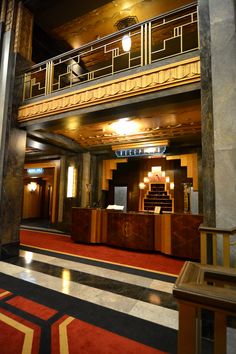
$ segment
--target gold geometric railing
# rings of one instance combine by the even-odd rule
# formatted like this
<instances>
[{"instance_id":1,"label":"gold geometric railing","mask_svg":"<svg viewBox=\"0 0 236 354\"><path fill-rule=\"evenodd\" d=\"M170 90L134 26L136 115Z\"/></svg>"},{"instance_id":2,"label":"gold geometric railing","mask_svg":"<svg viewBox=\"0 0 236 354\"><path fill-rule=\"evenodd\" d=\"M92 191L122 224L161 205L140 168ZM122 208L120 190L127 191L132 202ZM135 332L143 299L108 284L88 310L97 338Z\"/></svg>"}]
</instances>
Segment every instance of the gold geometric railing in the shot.
<instances>
[{"instance_id":1,"label":"gold geometric railing","mask_svg":"<svg viewBox=\"0 0 236 354\"><path fill-rule=\"evenodd\" d=\"M235 237L233 240L233 236L236 235L236 227L229 229L225 229L215 228L200 226L199 228L200 232L201 254L201 264L204 265L209 264L208 258L210 259L212 265L217 266L221 265L224 267L229 267L236 268L236 263L233 259L233 246L236 246ZM223 262L219 263L217 257L217 242L221 243L222 253L222 261ZM209 252L208 244L210 244L210 250Z\"/></svg>"},{"instance_id":2,"label":"gold geometric railing","mask_svg":"<svg viewBox=\"0 0 236 354\"><path fill-rule=\"evenodd\" d=\"M61 90L67 88L107 76L122 72L129 69L145 66L166 58L199 49L198 22L197 5L189 5L179 9L138 24L105 37L46 61L32 67L24 73L24 82L23 101L37 97L42 97ZM122 39L124 35L129 35L132 45L129 51L125 52L122 47Z\"/></svg>"}]
</instances>

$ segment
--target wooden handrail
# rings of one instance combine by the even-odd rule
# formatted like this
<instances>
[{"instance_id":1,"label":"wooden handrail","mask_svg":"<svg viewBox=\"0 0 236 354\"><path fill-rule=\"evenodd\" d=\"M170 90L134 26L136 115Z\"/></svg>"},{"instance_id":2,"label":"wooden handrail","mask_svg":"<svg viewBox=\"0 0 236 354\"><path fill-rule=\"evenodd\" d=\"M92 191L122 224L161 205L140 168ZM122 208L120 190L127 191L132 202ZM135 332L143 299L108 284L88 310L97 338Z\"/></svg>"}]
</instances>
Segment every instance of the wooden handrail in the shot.
<instances>
[{"instance_id":1,"label":"wooden handrail","mask_svg":"<svg viewBox=\"0 0 236 354\"><path fill-rule=\"evenodd\" d=\"M236 226L232 228L228 229L230 228L219 228L211 227L207 227L201 224L199 227L199 231L207 232L227 234L231 234L231 235L236 233Z\"/></svg>"},{"instance_id":2,"label":"wooden handrail","mask_svg":"<svg viewBox=\"0 0 236 354\"><path fill-rule=\"evenodd\" d=\"M236 269L210 266L205 266L190 262L186 262L174 286L173 293L179 304L179 320L178 343L178 354L198 354L202 352L203 337L200 328L205 319L202 315L202 310L210 310L213 314L213 321L214 329L212 341L213 347L211 353L216 354L227 354L228 339L227 332L227 322L228 316L232 316L236 319L236 294L234 288L230 286L236 284Z\"/></svg>"}]
</instances>

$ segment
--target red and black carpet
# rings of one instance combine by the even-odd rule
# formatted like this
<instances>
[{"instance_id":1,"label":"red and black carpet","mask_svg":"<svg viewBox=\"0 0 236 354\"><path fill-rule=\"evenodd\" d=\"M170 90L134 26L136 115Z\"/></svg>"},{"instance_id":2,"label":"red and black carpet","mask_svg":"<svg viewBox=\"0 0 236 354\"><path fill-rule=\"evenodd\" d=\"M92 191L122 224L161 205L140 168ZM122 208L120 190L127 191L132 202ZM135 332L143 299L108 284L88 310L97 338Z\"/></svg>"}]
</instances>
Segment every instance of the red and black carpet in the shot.
<instances>
[{"instance_id":1,"label":"red and black carpet","mask_svg":"<svg viewBox=\"0 0 236 354\"><path fill-rule=\"evenodd\" d=\"M184 263L182 260L174 259L170 257L154 253L137 252L133 251L117 249L102 245L91 245L74 243L70 237L61 235L37 231L27 230L23 229L20 233L20 240L22 245L40 248L47 250L74 255L77 256L86 257L129 266L173 274L178 275Z\"/></svg>"},{"instance_id":2,"label":"red and black carpet","mask_svg":"<svg viewBox=\"0 0 236 354\"><path fill-rule=\"evenodd\" d=\"M35 245L22 246L21 256L0 263L0 354L38 353L43 354L132 354L141 353L145 354L176 353L177 331L172 324L168 325L162 324L163 312L177 314L177 306L170 292L166 292L165 287L173 285L177 277L170 275L143 269L145 264L139 261L141 267L135 268L134 263L131 267L111 262L107 256L99 258L97 250L96 257L91 257L85 247L76 254L75 245L70 245L68 237L63 237L64 242L53 235L51 241L55 245L43 244L50 236L41 234L39 242L40 248L36 248L36 240L30 241L23 237L24 242L30 242ZM122 309L114 304L107 304L112 298L124 301ZM89 288L95 291L94 302L89 294ZM132 312L136 306L143 311L143 314ZM156 309L161 318L155 318L152 313ZM59 249L60 241L64 244L62 254ZM65 290L69 285L73 291L67 294ZM133 308L129 310L126 305L132 303ZM131 276L138 280L132 283ZM67 242L74 250L65 246ZM115 260L121 259L119 254ZM56 292L57 284L61 284ZM161 269L165 268L163 262ZM52 251L47 250L52 246ZM82 296L84 289L85 297ZM81 253L86 254L85 258ZM86 299L86 290L88 295Z\"/></svg>"}]
</instances>

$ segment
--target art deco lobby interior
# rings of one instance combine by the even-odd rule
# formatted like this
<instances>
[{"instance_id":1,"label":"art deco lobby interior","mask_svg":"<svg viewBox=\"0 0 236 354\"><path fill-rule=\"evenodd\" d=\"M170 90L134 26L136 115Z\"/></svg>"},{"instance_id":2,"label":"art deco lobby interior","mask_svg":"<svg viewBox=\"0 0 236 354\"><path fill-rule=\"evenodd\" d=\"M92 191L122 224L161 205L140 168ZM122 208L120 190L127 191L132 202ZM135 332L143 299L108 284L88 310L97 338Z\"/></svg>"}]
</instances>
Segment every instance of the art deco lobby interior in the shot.
<instances>
[{"instance_id":1,"label":"art deco lobby interior","mask_svg":"<svg viewBox=\"0 0 236 354\"><path fill-rule=\"evenodd\" d=\"M0 5L0 275L0 352L4 354L68 354L236 354L236 348L236 156L236 7L235 0L198 0L114 0L80 1L1 0Z\"/></svg>"}]
</instances>

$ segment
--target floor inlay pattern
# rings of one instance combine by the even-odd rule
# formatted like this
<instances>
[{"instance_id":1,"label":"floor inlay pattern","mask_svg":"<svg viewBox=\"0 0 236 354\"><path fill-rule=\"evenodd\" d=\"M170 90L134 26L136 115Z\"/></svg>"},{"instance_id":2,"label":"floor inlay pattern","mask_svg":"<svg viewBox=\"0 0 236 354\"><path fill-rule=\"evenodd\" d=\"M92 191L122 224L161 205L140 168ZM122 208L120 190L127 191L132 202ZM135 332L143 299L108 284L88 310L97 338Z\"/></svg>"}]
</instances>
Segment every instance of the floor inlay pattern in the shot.
<instances>
[{"instance_id":1,"label":"floor inlay pattern","mask_svg":"<svg viewBox=\"0 0 236 354\"><path fill-rule=\"evenodd\" d=\"M61 256L54 252L38 253L36 248L31 250L21 250L20 256L0 263L0 277L2 294L7 294L0 299L3 310L13 312L15 316L22 316L28 321L37 318L34 324L38 326L42 324L42 320L37 314L40 309L48 308L50 316L45 318L52 324L57 320L60 325L59 328L73 328L83 331L87 328L92 328L99 338L106 334L110 339L110 334L121 336L136 343L128 343L133 352L127 349L127 353L135 353L139 351L143 353L176 353L176 348L178 321L177 305L172 296L172 289L176 278L172 276L145 271L130 269L121 266L117 267L107 265L103 266L103 262L80 262L80 259L75 257ZM121 352L109 348L107 353L116 354ZM43 332L48 341L50 336L43 326ZM144 347L141 351L137 348L137 344ZM50 351L45 347L45 342L43 346L45 353ZM70 353L74 353L72 341ZM27 306L31 307L32 303L32 309L27 312ZM57 331L55 323L52 331ZM115 336L111 342L119 339ZM121 341L121 346L126 344ZM91 349L96 343L91 344Z\"/></svg>"}]
</instances>

